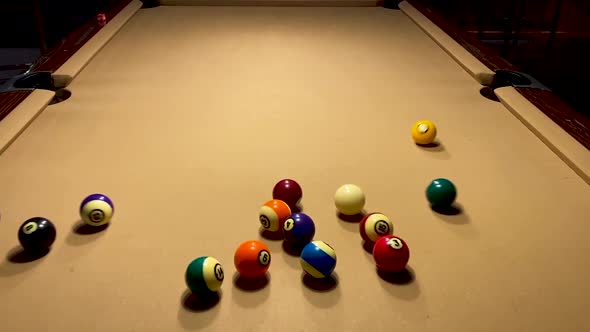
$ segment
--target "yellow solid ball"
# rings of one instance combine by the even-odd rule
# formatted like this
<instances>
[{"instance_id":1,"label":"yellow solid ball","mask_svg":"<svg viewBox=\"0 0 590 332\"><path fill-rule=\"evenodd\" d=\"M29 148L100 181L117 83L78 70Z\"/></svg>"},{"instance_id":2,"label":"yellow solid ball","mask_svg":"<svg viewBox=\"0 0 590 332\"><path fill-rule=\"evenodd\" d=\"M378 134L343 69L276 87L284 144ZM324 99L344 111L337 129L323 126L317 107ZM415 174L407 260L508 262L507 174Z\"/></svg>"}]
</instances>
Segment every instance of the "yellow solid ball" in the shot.
<instances>
[{"instance_id":1,"label":"yellow solid ball","mask_svg":"<svg viewBox=\"0 0 590 332\"><path fill-rule=\"evenodd\" d=\"M411 132L413 140L418 144L422 144L423 145L433 143L436 137L437 132L437 128L431 121L425 120L417 121L412 128Z\"/></svg>"}]
</instances>

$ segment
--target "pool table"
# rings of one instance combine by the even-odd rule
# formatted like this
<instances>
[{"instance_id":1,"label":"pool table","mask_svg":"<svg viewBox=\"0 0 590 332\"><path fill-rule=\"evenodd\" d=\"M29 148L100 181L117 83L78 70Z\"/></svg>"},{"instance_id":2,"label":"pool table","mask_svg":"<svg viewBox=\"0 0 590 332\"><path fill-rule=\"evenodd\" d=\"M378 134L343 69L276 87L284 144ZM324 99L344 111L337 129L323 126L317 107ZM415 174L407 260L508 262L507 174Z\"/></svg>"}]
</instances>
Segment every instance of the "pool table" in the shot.
<instances>
[{"instance_id":1,"label":"pool table","mask_svg":"<svg viewBox=\"0 0 590 332\"><path fill-rule=\"evenodd\" d=\"M587 315L590 304L590 184L590 153L509 86L495 89L496 100L482 96L483 85L495 75L405 1L396 8L385 8L372 1L193 1L162 1L151 9L134 0L54 73L55 82L72 94L65 100L53 103L54 91L36 90L0 123L0 250L5 257L0 264L0 318L3 331L355 331L590 331ZM271 196L274 183L283 178L297 179L303 189L302 209L316 221L315 239L329 243L337 253L337 265L328 288L303 274L297 255L284 249L281 240L262 235L257 211ZM366 194L365 212L382 212L392 219L395 234L404 239L411 250L407 270L394 276L377 273L373 257L362 245L358 221L338 215L334 203L335 190L344 183L358 184ZM188 264L198 256L214 256L224 266L225 280L216 302L199 304L188 292L183 275ZM265 282L255 287L241 286L233 264L234 251L246 240L263 240L273 256ZM37 216L48 218L57 226L57 238L50 251L41 257L30 257L20 249L16 231L24 220ZM78 209L86 194L105 193L114 201L115 213L109 227L92 232L82 226ZM453 211L432 210L424 193L431 179L450 178L459 191ZM435 144L416 146L410 134L412 125L423 118L434 122L439 130Z\"/></svg>"}]
</instances>

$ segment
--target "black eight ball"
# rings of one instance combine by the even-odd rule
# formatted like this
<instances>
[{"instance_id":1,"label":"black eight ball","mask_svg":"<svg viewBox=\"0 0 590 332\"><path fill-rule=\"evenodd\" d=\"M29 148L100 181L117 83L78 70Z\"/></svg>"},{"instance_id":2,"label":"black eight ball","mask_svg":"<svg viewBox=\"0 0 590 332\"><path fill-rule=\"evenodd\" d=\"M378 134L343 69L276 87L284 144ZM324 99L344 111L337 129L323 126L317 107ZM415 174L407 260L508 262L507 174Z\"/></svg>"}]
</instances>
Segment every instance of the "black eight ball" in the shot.
<instances>
[{"instance_id":1,"label":"black eight ball","mask_svg":"<svg viewBox=\"0 0 590 332\"><path fill-rule=\"evenodd\" d=\"M18 237L21 246L27 251L36 251L49 249L54 242L56 237L56 228L50 220L40 217L35 217L25 221L19 228Z\"/></svg>"}]
</instances>

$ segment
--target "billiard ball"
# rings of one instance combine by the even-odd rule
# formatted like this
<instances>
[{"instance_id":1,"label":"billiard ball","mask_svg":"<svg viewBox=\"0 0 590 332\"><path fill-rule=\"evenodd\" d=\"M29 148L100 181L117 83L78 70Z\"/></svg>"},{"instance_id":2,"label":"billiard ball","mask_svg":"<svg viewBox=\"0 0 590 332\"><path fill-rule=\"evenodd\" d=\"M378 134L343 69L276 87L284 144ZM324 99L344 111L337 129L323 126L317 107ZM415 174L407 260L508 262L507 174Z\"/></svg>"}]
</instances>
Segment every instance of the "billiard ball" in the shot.
<instances>
[{"instance_id":1,"label":"billiard ball","mask_svg":"<svg viewBox=\"0 0 590 332\"><path fill-rule=\"evenodd\" d=\"M427 199L433 207L443 208L451 206L455 200L457 195L457 191L455 186L450 180L443 178L439 178L432 181L428 186L426 190L426 195Z\"/></svg>"},{"instance_id":2,"label":"billiard ball","mask_svg":"<svg viewBox=\"0 0 590 332\"><path fill-rule=\"evenodd\" d=\"M365 203L365 196L361 188L353 184L345 184L337 189L334 198L336 207L339 212L345 215L355 215L361 213L364 207Z\"/></svg>"},{"instance_id":3,"label":"billiard ball","mask_svg":"<svg viewBox=\"0 0 590 332\"><path fill-rule=\"evenodd\" d=\"M269 248L263 242L256 240L251 240L243 243L238 247L234 255L234 264L241 277L252 279L261 277L265 274L269 267L271 262L271 254Z\"/></svg>"},{"instance_id":4,"label":"billiard ball","mask_svg":"<svg viewBox=\"0 0 590 332\"><path fill-rule=\"evenodd\" d=\"M359 226L360 234L365 243L374 243L380 238L384 236L393 234L393 224L388 217L381 213L375 212L366 215L361 221Z\"/></svg>"},{"instance_id":5,"label":"billiard ball","mask_svg":"<svg viewBox=\"0 0 590 332\"><path fill-rule=\"evenodd\" d=\"M284 237L286 242L292 244L306 244L312 240L315 234L315 225L311 217L303 213L294 213L286 220L284 224L283 231Z\"/></svg>"},{"instance_id":6,"label":"billiard ball","mask_svg":"<svg viewBox=\"0 0 590 332\"><path fill-rule=\"evenodd\" d=\"M103 24L107 23L106 22L106 15L102 13L98 13L100 14L97 14L96 18L98 23Z\"/></svg>"},{"instance_id":7,"label":"billiard ball","mask_svg":"<svg viewBox=\"0 0 590 332\"><path fill-rule=\"evenodd\" d=\"M212 292L215 292L220 289L224 279L224 272L222 266L218 260L212 257L204 256L194 259L188 266L185 273L185 282L190 291L195 294L208 294Z\"/></svg>"},{"instance_id":8,"label":"billiard ball","mask_svg":"<svg viewBox=\"0 0 590 332\"><path fill-rule=\"evenodd\" d=\"M261 224L263 228L271 232L281 231L281 230L286 219L291 215L291 211L289 207L285 202L281 200L275 199L268 201L260 208L259 213L259 219Z\"/></svg>"},{"instance_id":9,"label":"billiard ball","mask_svg":"<svg viewBox=\"0 0 590 332\"><path fill-rule=\"evenodd\" d=\"M105 195L97 193L87 196L82 202L80 206L79 212L82 219L85 223L91 226L100 226L109 223L114 213L114 206L110 198Z\"/></svg>"},{"instance_id":10,"label":"billiard ball","mask_svg":"<svg viewBox=\"0 0 590 332\"><path fill-rule=\"evenodd\" d=\"M40 217L35 217L27 220L20 226L18 233L18 238L20 243L24 250L29 251L35 251L46 250L50 248L56 239L56 229L53 223L48 219Z\"/></svg>"},{"instance_id":11,"label":"billiard ball","mask_svg":"<svg viewBox=\"0 0 590 332\"><path fill-rule=\"evenodd\" d=\"M295 181L291 179L283 179L276 183L273 189L273 194L272 192L273 199L281 200L288 204L292 211L296 210L299 203L302 198L302 189L300 185Z\"/></svg>"},{"instance_id":12,"label":"billiard ball","mask_svg":"<svg viewBox=\"0 0 590 332\"><path fill-rule=\"evenodd\" d=\"M324 278L330 276L334 270L336 265L337 259L335 251L332 247L323 241L313 241L304 246L300 256L300 262L302 267L305 272L315 278Z\"/></svg>"},{"instance_id":13,"label":"billiard ball","mask_svg":"<svg viewBox=\"0 0 590 332\"><path fill-rule=\"evenodd\" d=\"M410 255L409 248L404 240L396 236L390 235L379 238L373 247L373 257L378 268L380 270L384 272L400 272L405 268L409 260Z\"/></svg>"},{"instance_id":14,"label":"billiard ball","mask_svg":"<svg viewBox=\"0 0 590 332\"><path fill-rule=\"evenodd\" d=\"M437 132L437 128L431 121L425 120L417 121L413 126L411 130L412 137L415 143L422 145L433 143L436 137Z\"/></svg>"}]
</instances>

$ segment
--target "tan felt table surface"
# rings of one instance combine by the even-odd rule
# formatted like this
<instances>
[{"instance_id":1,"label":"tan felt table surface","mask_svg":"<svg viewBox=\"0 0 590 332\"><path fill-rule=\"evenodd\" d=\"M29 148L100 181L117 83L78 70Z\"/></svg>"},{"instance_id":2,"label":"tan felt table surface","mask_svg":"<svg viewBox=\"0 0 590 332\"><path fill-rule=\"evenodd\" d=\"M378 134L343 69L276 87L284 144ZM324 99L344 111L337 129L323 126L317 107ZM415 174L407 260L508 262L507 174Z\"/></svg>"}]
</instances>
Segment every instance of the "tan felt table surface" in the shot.
<instances>
[{"instance_id":1,"label":"tan felt table surface","mask_svg":"<svg viewBox=\"0 0 590 332\"><path fill-rule=\"evenodd\" d=\"M50 253L40 260L19 265L6 259L0 263L0 319L3 331L235 331L581 331L590 329L587 313L590 302L588 253L590 249L590 187L503 105L480 96L480 85L401 11L378 8L175 7L140 9L87 64L67 87L74 93L68 101L48 106L0 156L0 253L18 251L17 230L21 222L33 216L46 216L58 226L58 237ZM330 243L338 253L337 288L321 293L305 287L298 259L283 252L280 241L266 241L273 255L267 288L247 293L234 286L233 252L242 241L259 238L258 207L269 199L274 182L285 177L296 178L304 188L303 209L316 220L316 238ZM412 254L408 268L414 279L406 284L391 284L377 276L371 256L362 249L357 225L338 220L332 197L338 185L355 182L367 192L367 211L380 211L392 217L396 233L408 242ZM202 255L212 255L223 263L226 275L220 302L208 311L190 312L183 307L184 271L190 260ZM99 234L79 235L71 230L78 222L79 201L92 192L104 192L114 200L116 211L111 226ZM457 185L463 213L453 216L438 215L428 207L424 192L428 183L436 177L449 177ZM438 125L440 146L421 149L411 142L410 127L419 119L430 119Z\"/></svg>"}]
</instances>

